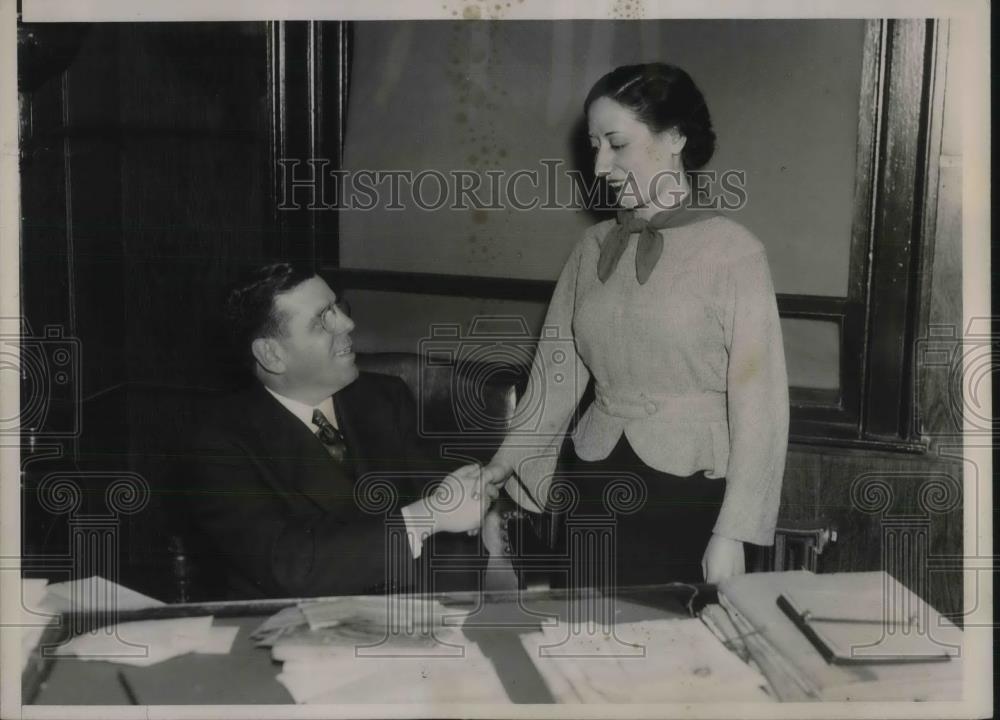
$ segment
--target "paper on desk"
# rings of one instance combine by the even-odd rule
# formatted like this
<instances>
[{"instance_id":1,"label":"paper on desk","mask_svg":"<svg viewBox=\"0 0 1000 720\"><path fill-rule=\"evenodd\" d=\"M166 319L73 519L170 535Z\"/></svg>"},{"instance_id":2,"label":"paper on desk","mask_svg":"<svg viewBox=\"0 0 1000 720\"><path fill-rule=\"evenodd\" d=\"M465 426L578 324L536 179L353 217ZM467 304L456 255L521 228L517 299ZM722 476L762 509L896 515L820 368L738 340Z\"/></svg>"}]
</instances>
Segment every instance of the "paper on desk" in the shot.
<instances>
[{"instance_id":1,"label":"paper on desk","mask_svg":"<svg viewBox=\"0 0 1000 720\"><path fill-rule=\"evenodd\" d=\"M21 581L21 596L23 604L25 608L31 608L37 606L48 590L48 580L44 578L23 578Z\"/></svg>"},{"instance_id":2,"label":"paper on desk","mask_svg":"<svg viewBox=\"0 0 1000 720\"><path fill-rule=\"evenodd\" d=\"M83 660L97 660L145 667L189 652L212 653L228 653L239 627L212 627L212 616L197 617L127 622L101 628L75 637L55 650L55 655L74 655Z\"/></svg>"},{"instance_id":3,"label":"paper on desk","mask_svg":"<svg viewBox=\"0 0 1000 720\"><path fill-rule=\"evenodd\" d=\"M491 662L484 656L475 643L465 642L463 657L357 657L352 654L327 658L285 662L277 678L288 690L297 703L324 704L363 703L510 703L509 698Z\"/></svg>"},{"instance_id":4,"label":"paper on desk","mask_svg":"<svg viewBox=\"0 0 1000 720\"><path fill-rule=\"evenodd\" d=\"M51 612L71 612L82 613L114 609L121 611L137 610L161 606L165 603L95 575L88 578L49 585L42 605Z\"/></svg>"},{"instance_id":5,"label":"paper on desk","mask_svg":"<svg viewBox=\"0 0 1000 720\"><path fill-rule=\"evenodd\" d=\"M387 626L344 621L340 625L312 630L305 626L291 630L282 635L272 646L272 658L277 661L323 661L332 658L381 655L406 656L455 656L461 653L461 645L464 641L459 630L455 628L439 628L426 632L390 632Z\"/></svg>"},{"instance_id":6,"label":"paper on desk","mask_svg":"<svg viewBox=\"0 0 1000 720\"><path fill-rule=\"evenodd\" d=\"M477 645L466 640L458 628L468 612L452 609L433 599L405 596L353 596L300 604L298 614L289 608L266 620L251 636L264 642L273 642L272 657L285 663L278 679L298 703L508 702L507 695L490 661L483 656Z\"/></svg>"},{"instance_id":7,"label":"paper on desk","mask_svg":"<svg viewBox=\"0 0 1000 720\"><path fill-rule=\"evenodd\" d=\"M228 654L231 650L233 644L240 628L238 625L228 626L213 626L209 630L208 636L202 644L194 649L194 652L200 654Z\"/></svg>"},{"instance_id":8,"label":"paper on desk","mask_svg":"<svg viewBox=\"0 0 1000 720\"><path fill-rule=\"evenodd\" d=\"M780 702L799 702L819 699L819 687L812 683L796 664L775 649L764 633L750 623L728 599L725 595L719 594L719 607L732 624L739 638L743 642L752 662L768 679L771 691Z\"/></svg>"},{"instance_id":9,"label":"paper on desk","mask_svg":"<svg viewBox=\"0 0 1000 720\"><path fill-rule=\"evenodd\" d=\"M46 593L47 579L30 579L26 578L21 580L21 605L18 611L19 620L15 621L21 628L21 669L23 673L47 625L55 619L55 614L43 608L42 601Z\"/></svg>"},{"instance_id":10,"label":"paper on desk","mask_svg":"<svg viewBox=\"0 0 1000 720\"><path fill-rule=\"evenodd\" d=\"M46 580L26 579L22 581L22 624L26 626L22 635L22 671L26 666L32 652L37 645L45 625L61 613L85 613L116 609L120 611L136 610L165 605L161 602L95 575L84 579L48 584ZM119 639L112 630L105 628L78 637L56 650L56 654L77 654L88 655L84 659L106 659L133 664L152 664L165 650L148 650L144 647L135 647L136 642L152 647L153 643ZM172 657L174 653L161 658Z\"/></svg>"},{"instance_id":11,"label":"paper on desk","mask_svg":"<svg viewBox=\"0 0 1000 720\"><path fill-rule=\"evenodd\" d=\"M768 701L764 677L727 650L698 618L645 621L616 625L613 635L605 635L598 626L590 633L585 625L563 623L521 636L522 643L558 703L637 703L715 701Z\"/></svg>"},{"instance_id":12,"label":"paper on desk","mask_svg":"<svg viewBox=\"0 0 1000 720\"><path fill-rule=\"evenodd\" d=\"M367 625L383 628L388 627L411 628L417 631L427 631L430 627L459 626L469 612L447 607L435 599L409 595L382 595L378 596L347 596L300 604L300 608L312 630L336 626L347 622L357 625Z\"/></svg>"},{"instance_id":13,"label":"paper on desk","mask_svg":"<svg viewBox=\"0 0 1000 720\"><path fill-rule=\"evenodd\" d=\"M304 614L299 606L291 606L283 609L277 613L269 617L251 633L250 637L257 646L271 647L282 637L293 631L308 625Z\"/></svg>"}]
</instances>

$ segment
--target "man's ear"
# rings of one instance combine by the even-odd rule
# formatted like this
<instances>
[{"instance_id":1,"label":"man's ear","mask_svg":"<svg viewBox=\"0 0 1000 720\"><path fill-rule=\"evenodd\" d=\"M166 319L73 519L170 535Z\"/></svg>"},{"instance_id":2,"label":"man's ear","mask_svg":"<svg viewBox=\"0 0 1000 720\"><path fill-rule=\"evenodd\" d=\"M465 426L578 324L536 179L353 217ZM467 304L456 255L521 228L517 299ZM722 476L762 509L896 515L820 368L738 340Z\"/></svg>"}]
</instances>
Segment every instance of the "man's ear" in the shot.
<instances>
[{"instance_id":1,"label":"man's ear","mask_svg":"<svg viewBox=\"0 0 1000 720\"><path fill-rule=\"evenodd\" d=\"M266 371L272 374L282 374L285 370L285 365L280 348L274 340L270 338L255 338L252 343L252 353L259 366Z\"/></svg>"}]
</instances>

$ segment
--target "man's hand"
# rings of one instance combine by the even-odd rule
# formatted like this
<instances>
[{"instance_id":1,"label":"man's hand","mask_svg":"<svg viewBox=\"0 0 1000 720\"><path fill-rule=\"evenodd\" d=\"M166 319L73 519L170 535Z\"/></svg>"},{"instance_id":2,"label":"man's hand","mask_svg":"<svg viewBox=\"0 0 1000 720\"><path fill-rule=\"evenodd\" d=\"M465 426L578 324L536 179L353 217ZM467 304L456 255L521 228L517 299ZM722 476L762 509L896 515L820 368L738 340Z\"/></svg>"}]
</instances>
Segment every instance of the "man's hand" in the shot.
<instances>
[{"instance_id":1,"label":"man's hand","mask_svg":"<svg viewBox=\"0 0 1000 720\"><path fill-rule=\"evenodd\" d=\"M483 478L483 482L489 485L495 486L498 492L502 489L507 479L513 471L509 468L498 464L492 463L482 468ZM467 531L467 535L474 536L481 532L478 526ZM489 520L490 514L486 513L484 520L484 527Z\"/></svg>"},{"instance_id":2,"label":"man's hand","mask_svg":"<svg viewBox=\"0 0 1000 720\"><path fill-rule=\"evenodd\" d=\"M478 529L489 506L498 497L501 483L496 479L496 474L486 471L478 465L472 464L460 468L444 478L429 497L417 502L424 504L433 521L433 532L460 532Z\"/></svg>"},{"instance_id":3,"label":"man's hand","mask_svg":"<svg viewBox=\"0 0 1000 720\"><path fill-rule=\"evenodd\" d=\"M716 584L732 576L745 574L745 555L742 541L732 539L713 534L707 545L702 562L702 568L706 582Z\"/></svg>"}]
</instances>

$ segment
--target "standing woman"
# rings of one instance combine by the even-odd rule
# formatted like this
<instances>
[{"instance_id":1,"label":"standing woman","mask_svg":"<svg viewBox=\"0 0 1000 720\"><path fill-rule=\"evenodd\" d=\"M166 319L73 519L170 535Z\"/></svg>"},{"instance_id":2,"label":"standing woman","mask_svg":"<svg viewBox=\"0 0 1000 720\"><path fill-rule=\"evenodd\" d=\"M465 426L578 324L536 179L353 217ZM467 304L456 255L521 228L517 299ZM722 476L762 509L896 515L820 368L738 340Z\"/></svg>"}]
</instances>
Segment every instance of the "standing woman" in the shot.
<instances>
[{"instance_id":1,"label":"standing woman","mask_svg":"<svg viewBox=\"0 0 1000 720\"><path fill-rule=\"evenodd\" d=\"M732 220L692 207L688 172L702 168L713 155L715 137L704 98L687 73L669 64L620 66L596 82L584 104L597 174L618 194L619 217L590 227L574 248L558 280L545 321L550 332L540 339L523 405L541 404L530 434L512 432L491 462L512 475L505 486L510 496L530 511L554 510L576 495L566 517L567 526L607 527L607 518L614 518L614 548L591 553L580 582L591 584L612 574L618 584L706 580L713 583L745 571L744 543L772 545L787 447L788 391L779 317L764 248L748 230ZM595 379L595 399L579 421L556 469L565 436L589 378ZM564 479L569 486L552 485L553 477Z\"/></svg>"}]
</instances>

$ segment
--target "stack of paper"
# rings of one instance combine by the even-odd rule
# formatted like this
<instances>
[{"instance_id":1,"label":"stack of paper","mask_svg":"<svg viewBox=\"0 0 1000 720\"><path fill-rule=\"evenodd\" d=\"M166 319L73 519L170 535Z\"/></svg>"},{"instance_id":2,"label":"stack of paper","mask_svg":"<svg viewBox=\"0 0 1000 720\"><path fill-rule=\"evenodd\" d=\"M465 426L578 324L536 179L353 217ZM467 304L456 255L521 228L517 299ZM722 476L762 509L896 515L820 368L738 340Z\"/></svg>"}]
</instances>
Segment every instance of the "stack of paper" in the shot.
<instances>
[{"instance_id":1,"label":"stack of paper","mask_svg":"<svg viewBox=\"0 0 1000 720\"><path fill-rule=\"evenodd\" d=\"M770 688L778 700L785 702L796 702L818 699L820 689L792 663L771 644L766 635L745 618L726 596L720 595L720 609L730 619L737 634L753 662L769 680Z\"/></svg>"},{"instance_id":2,"label":"stack of paper","mask_svg":"<svg viewBox=\"0 0 1000 720\"><path fill-rule=\"evenodd\" d=\"M725 647L735 654L742 660L756 667L755 663L746 644L746 639L737 627L731 616L719 604L709 604L704 607L698 616L701 620Z\"/></svg>"},{"instance_id":3,"label":"stack of paper","mask_svg":"<svg viewBox=\"0 0 1000 720\"><path fill-rule=\"evenodd\" d=\"M285 662L277 678L288 690L297 703L335 704L352 703L509 703L508 696L491 663L481 652L476 644L466 641L459 656L357 656L350 654L329 657L323 660L311 659Z\"/></svg>"},{"instance_id":4,"label":"stack of paper","mask_svg":"<svg viewBox=\"0 0 1000 720\"><path fill-rule=\"evenodd\" d=\"M571 625L562 624L522 636L522 643L557 702L572 703L656 703L726 701L768 701L765 678L724 647L699 619L645 621L616 625L612 634L605 634L599 626Z\"/></svg>"},{"instance_id":5,"label":"stack of paper","mask_svg":"<svg viewBox=\"0 0 1000 720\"><path fill-rule=\"evenodd\" d=\"M87 578L51 584L44 579L22 579L22 604L20 609L22 634L22 673L26 667L46 626L53 622L61 613L75 613L80 614L106 612L111 610L128 611L160 606L165 603L136 592L96 575Z\"/></svg>"},{"instance_id":6,"label":"stack of paper","mask_svg":"<svg viewBox=\"0 0 1000 720\"><path fill-rule=\"evenodd\" d=\"M273 658L278 661L311 659L324 660L332 656L402 654L453 656L461 654L453 640L458 634L457 629L469 613L448 608L436 600L416 596L388 595L384 596L349 596L301 604L297 607L305 623L299 622L291 611L283 611L284 621L273 618L269 622L282 629L268 633L264 625L255 633L269 637L279 635L272 648Z\"/></svg>"},{"instance_id":7,"label":"stack of paper","mask_svg":"<svg viewBox=\"0 0 1000 720\"><path fill-rule=\"evenodd\" d=\"M272 656L285 664L277 678L298 703L437 703L510 702L492 664L474 643L467 640L458 627L467 613L450 609L435 600L403 596L347 597L299 605L298 614L287 608L253 633L259 642L272 643Z\"/></svg>"},{"instance_id":8,"label":"stack of paper","mask_svg":"<svg viewBox=\"0 0 1000 720\"><path fill-rule=\"evenodd\" d=\"M267 619L251 633L250 638L258 647L271 647L281 638L308 625L306 619L299 606L291 606L280 611Z\"/></svg>"},{"instance_id":9,"label":"stack of paper","mask_svg":"<svg viewBox=\"0 0 1000 720\"><path fill-rule=\"evenodd\" d=\"M49 585L43 602L45 608L52 612L65 613L90 613L110 610L127 611L163 606L163 602L142 594L96 575L88 578Z\"/></svg>"},{"instance_id":10,"label":"stack of paper","mask_svg":"<svg viewBox=\"0 0 1000 720\"><path fill-rule=\"evenodd\" d=\"M187 652L219 654L228 653L238 632L239 627L213 627L211 616L127 622L99 627L74 637L51 652L58 656L74 656L83 660L99 660L138 666L147 666ZM22 672L46 625L62 613L85 614L102 613L114 618L113 613L159 607L165 604L96 575L88 578L47 585L45 580L22 580Z\"/></svg>"},{"instance_id":11,"label":"stack of paper","mask_svg":"<svg viewBox=\"0 0 1000 720\"><path fill-rule=\"evenodd\" d=\"M82 660L98 660L137 666L149 666L176 656L191 652L206 654L228 654L239 630L239 626L212 626L213 616L194 617L128 622L96 629L77 636L55 650L54 655L73 655Z\"/></svg>"},{"instance_id":12,"label":"stack of paper","mask_svg":"<svg viewBox=\"0 0 1000 720\"><path fill-rule=\"evenodd\" d=\"M18 611L21 619L17 622L21 628L21 672L25 669L46 627L55 620L55 615L41 607L46 593L47 579L22 579L21 605Z\"/></svg>"},{"instance_id":13,"label":"stack of paper","mask_svg":"<svg viewBox=\"0 0 1000 720\"><path fill-rule=\"evenodd\" d=\"M432 628L459 627L469 612L450 608L431 598L406 595L386 595L382 596L348 596L301 604L299 606L311 629L316 629L353 624L363 624L380 629L386 627L401 631L429 632Z\"/></svg>"}]
</instances>

